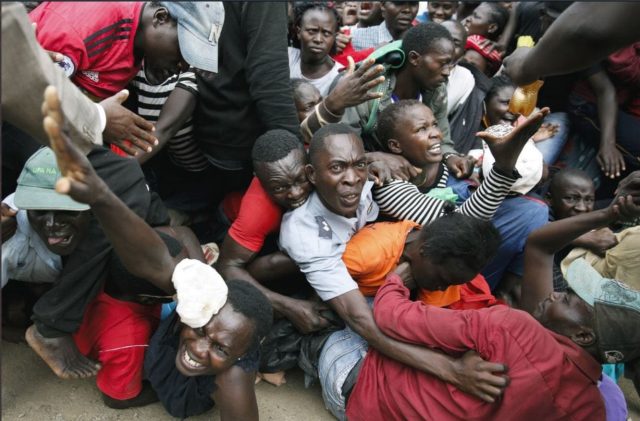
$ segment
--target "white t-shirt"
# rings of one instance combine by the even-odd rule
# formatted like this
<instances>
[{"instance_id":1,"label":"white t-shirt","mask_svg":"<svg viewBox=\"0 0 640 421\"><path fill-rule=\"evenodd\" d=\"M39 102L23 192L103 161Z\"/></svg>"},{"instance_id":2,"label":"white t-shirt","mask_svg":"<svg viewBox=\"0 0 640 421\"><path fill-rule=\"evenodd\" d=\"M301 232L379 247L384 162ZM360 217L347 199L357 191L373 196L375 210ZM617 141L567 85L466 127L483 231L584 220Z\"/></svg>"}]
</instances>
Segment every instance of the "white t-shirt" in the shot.
<instances>
[{"instance_id":1,"label":"white t-shirt","mask_svg":"<svg viewBox=\"0 0 640 421\"><path fill-rule=\"evenodd\" d=\"M447 85L447 114L450 114L466 101L475 86L475 80L472 73L467 69L457 64L451 71Z\"/></svg>"},{"instance_id":2,"label":"white t-shirt","mask_svg":"<svg viewBox=\"0 0 640 421\"><path fill-rule=\"evenodd\" d=\"M333 81L338 74L339 69L342 67L339 63L335 62L333 68L328 73L321 77L316 79L312 79L304 76L301 70L301 53L299 49L291 47L289 47L288 50L290 74L290 78L299 78L307 81L314 85L320 92L323 97L327 96L329 92L329 89Z\"/></svg>"}]
</instances>

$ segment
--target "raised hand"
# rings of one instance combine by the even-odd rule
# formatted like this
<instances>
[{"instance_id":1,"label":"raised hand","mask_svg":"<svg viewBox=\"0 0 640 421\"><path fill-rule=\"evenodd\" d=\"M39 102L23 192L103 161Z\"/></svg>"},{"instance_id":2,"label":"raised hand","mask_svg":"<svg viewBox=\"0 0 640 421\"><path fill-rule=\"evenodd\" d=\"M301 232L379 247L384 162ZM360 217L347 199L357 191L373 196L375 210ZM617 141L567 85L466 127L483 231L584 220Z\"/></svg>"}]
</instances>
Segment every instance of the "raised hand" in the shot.
<instances>
[{"instance_id":1,"label":"raised hand","mask_svg":"<svg viewBox=\"0 0 640 421\"><path fill-rule=\"evenodd\" d=\"M541 125L544 118L551 111L546 107L530 115L525 122L514 129L507 133L499 133L500 126L497 126L497 132L493 134L491 128L476 134L484 140L485 140L495 159L495 164L496 168L505 173L511 173L515 167L518 158L527 141L536 133Z\"/></svg>"},{"instance_id":2,"label":"raised hand","mask_svg":"<svg viewBox=\"0 0 640 421\"><path fill-rule=\"evenodd\" d=\"M385 77L381 75L384 70L383 65L375 65L375 60L372 58L366 59L356 71L354 59L349 55L348 60L349 64L345 73L341 78L325 100L325 105L330 112L337 115L342 114L346 108L358 105L364 102L381 97L383 93L370 90L385 81Z\"/></svg>"},{"instance_id":3,"label":"raised hand","mask_svg":"<svg viewBox=\"0 0 640 421\"><path fill-rule=\"evenodd\" d=\"M45 132L49 135L50 146L55 153L58 165L62 175L56 184L56 192L66 194L79 202L91 205L108 189L102 180L95 172L85 155L72 143L63 130L64 119L57 90L54 86L48 86L45 91L42 109L45 116L43 123Z\"/></svg>"}]
</instances>

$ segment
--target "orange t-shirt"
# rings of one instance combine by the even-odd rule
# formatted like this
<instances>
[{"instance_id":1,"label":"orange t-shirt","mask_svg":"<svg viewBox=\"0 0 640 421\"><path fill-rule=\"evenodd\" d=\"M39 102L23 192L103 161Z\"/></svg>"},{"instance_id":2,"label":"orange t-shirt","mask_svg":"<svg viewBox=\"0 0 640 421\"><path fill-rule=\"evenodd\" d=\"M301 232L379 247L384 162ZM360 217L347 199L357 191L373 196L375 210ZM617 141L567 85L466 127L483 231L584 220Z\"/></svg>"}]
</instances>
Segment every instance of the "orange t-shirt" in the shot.
<instances>
[{"instance_id":1,"label":"orange t-shirt","mask_svg":"<svg viewBox=\"0 0 640 421\"><path fill-rule=\"evenodd\" d=\"M414 229L419 229L420 225L412 221L407 220L396 222L380 222L368 225L356 233L347 244L343 256L343 260L350 274L358 285L361 292L366 296L374 296L379 288L385 282L386 276L396 268L402 255L408 234ZM464 285L453 285L442 291L435 291L419 290L418 299L426 304L457 309L482 308L496 304L496 298L491 294L489 286L482 275L478 274L474 279Z\"/></svg>"}]
</instances>

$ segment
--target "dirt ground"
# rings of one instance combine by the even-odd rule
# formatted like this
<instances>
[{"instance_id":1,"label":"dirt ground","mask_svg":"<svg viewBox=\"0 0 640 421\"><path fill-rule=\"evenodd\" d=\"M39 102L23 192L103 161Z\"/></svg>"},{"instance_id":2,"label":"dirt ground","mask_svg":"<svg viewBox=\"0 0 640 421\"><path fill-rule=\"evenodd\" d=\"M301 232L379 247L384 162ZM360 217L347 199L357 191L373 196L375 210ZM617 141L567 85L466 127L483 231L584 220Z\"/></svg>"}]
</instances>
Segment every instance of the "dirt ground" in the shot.
<instances>
[{"instance_id":1,"label":"dirt ground","mask_svg":"<svg viewBox=\"0 0 640 421\"><path fill-rule=\"evenodd\" d=\"M72 420L85 421L110 420L170 420L174 419L166 413L160 404L155 404L142 408L117 411L104 406L93 379L65 381L57 378L25 343L16 344L3 341L1 350L2 360L1 366L2 384L2 420L47 421L51 420L60 421ZM298 370L287 374L287 384L278 388L262 382L257 385L257 394L261 420L292 420L321 421L335 419L324 409L319 384L305 390L302 372ZM640 421L640 400L629 381L623 379L622 386L628 399L631 420ZM195 421L202 420L219 420L219 415L215 409L210 412L190 419Z\"/></svg>"}]
</instances>

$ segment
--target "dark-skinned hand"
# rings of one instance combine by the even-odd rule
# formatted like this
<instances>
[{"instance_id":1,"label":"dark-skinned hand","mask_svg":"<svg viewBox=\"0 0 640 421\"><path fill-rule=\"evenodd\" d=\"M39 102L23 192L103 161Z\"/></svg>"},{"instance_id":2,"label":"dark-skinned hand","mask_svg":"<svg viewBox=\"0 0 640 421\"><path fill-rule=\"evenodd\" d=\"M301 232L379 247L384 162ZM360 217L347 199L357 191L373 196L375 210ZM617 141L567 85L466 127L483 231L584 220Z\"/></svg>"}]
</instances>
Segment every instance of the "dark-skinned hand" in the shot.
<instances>
[{"instance_id":1,"label":"dark-skinned hand","mask_svg":"<svg viewBox=\"0 0 640 421\"><path fill-rule=\"evenodd\" d=\"M597 155L597 162L605 176L612 179L620 176L621 171L625 171L626 167L623 155L617 148L615 143L607 142L602 142Z\"/></svg>"},{"instance_id":2,"label":"dark-skinned hand","mask_svg":"<svg viewBox=\"0 0 640 421\"><path fill-rule=\"evenodd\" d=\"M284 314L287 319L290 320L297 330L303 334L311 333L322 329L329 326L330 322L320 314L330 308L324 303L306 300L292 299L292 303Z\"/></svg>"},{"instance_id":3,"label":"dark-skinned hand","mask_svg":"<svg viewBox=\"0 0 640 421\"><path fill-rule=\"evenodd\" d=\"M382 92L374 92L370 90L385 81L385 77L381 75L385 68L381 65L375 65L375 60L372 58L366 59L356 71L353 58L349 56L347 69L334 88L324 101L326 107L328 111L336 115L341 115L346 108L358 105L367 101L382 97Z\"/></svg>"},{"instance_id":4,"label":"dark-skinned hand","mask_svg":"<svg viewBox=\"0 0 640 421\"><path fill-rule=\"evenodd\" d=\"M395 179L407 181L415 177L422 172L422 169L413 166L407 159L402 156L389 153L379 152L369 152L367 156L370 172L373 165L374 172L373 175L378 179L373 181L375 181L377 185L385 183Z\"/></svg>"},{"instance_id":5,"label":"dark-skinned hand","mask_svg":"<svg viewBox=\"0 0 640 421\"><path fill-rule=\"evenodd\" d=\"M477 136L482 138L487 144L495 159L495 167L501 171L507 173L511 173L515 167L518 158L527 141L535 134L541 125L544 118L551 111L546 107L529 116L526 121L515 128L507 134L503 136L497 136L486 131L478 132Z\"/></svg>"},{"instance_id":6,"label":"dark-skinned hand","mask_svg":"<svg viewBox=\"0 0 640 421\"><path fill-rule=\"evenodd\" d=\"M100 102L106 113L107 121L103 136L105 141L116 145L132 156L137 155L138 151L147 152L151 152L153 147L158 144L158 140L153 134L155 128L152 123L137 115L121 105L127 98L129 94L128 90L123 90L118 93Z\"/></svg>"},{"instance_id":7,"label":"dark-skinned hand","mask_svg":"<svg viewBox=\"0 0 640 421\"><path fill-rule=\"evenodd\" d=\"M459 359L455 361L454 366L455 375L449 382L464 392L477 397L488 403L492 403L499 399L510 381L506 373L508 369L506 365L498 363L494 363L483 360L475 351L468 351Z\"/></svg>"},{"instance_id":8,"label":"dark-skinned hand","mask_svg":"<svg viewBox=\"0 0 640 421\"><path fill-rule=\"evenodd\" d=\"M446 159L445 164L450 172L455 177L459 179L465 179L469 177L473 172L476 161L476 159L471 156L465 156L451 155Z\"/></svg>"}]
</instances>

